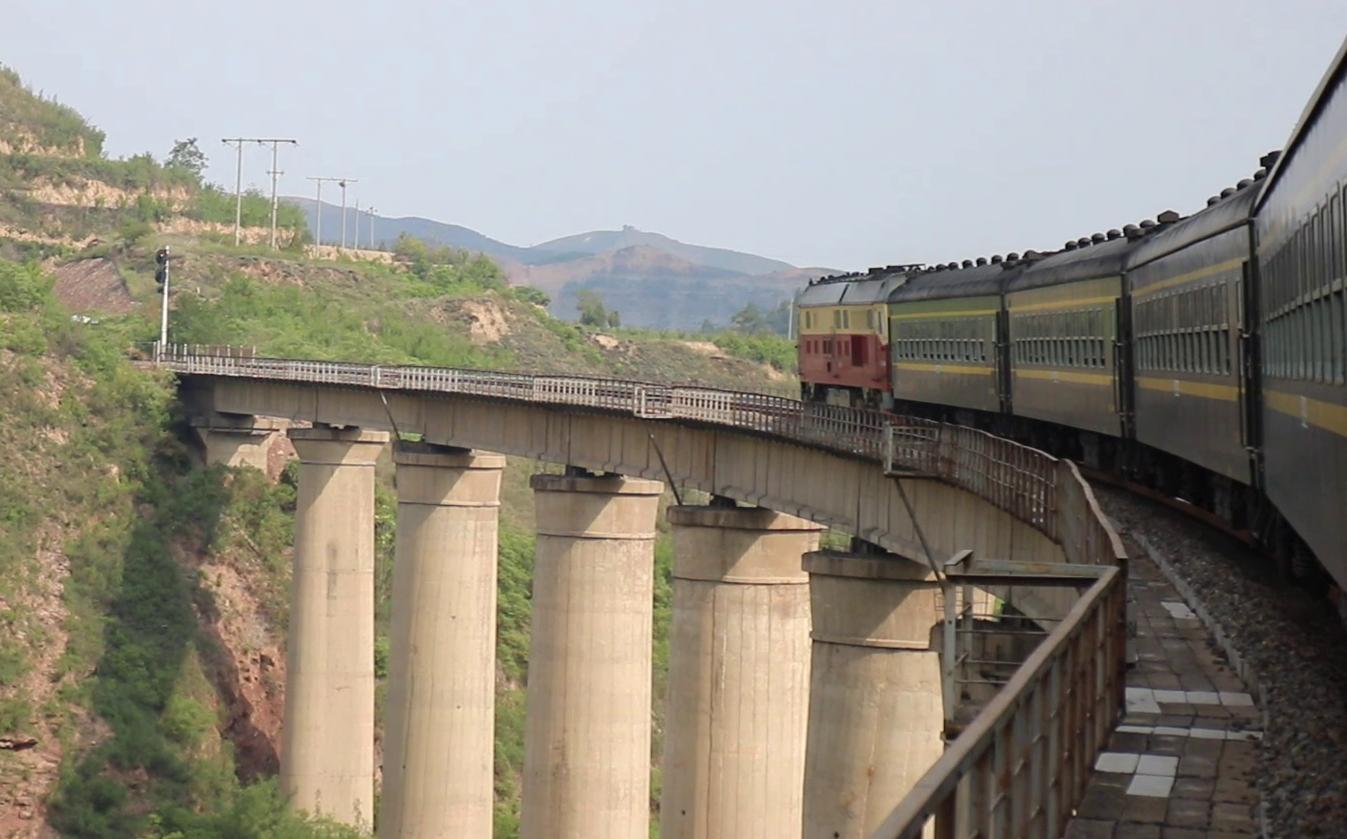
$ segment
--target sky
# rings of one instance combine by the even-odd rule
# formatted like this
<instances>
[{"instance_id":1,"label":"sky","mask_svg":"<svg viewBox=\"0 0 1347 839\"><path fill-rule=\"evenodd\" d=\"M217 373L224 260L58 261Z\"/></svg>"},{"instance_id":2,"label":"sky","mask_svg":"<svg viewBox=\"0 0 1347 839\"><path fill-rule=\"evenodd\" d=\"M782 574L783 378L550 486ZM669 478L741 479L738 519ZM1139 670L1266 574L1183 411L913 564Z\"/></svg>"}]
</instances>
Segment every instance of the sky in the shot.
<instances>
[{"instance_id":1,"label":"sky","mask_svg":"<svg viewBox=\"0 0 1347 839\"><path fill-rule=\"evenodd\" d=\"M235 159L219 138L242 135L297 138L299 146L282 150L282 194L312 195L311 175L358 178L347 196L388 216L416 215L464 225L511 244L528 245L583 231L632 225L689 242L749 251L803 265L847 269L910 261L940 262L1013 251L1056 249L1063 241L1150 217L1162 210L1196 211L1210 195L1252 173L1262 152L1282 146L1347 32L1347 3L1335 0L1171 0L1167 2L900 0L877 2L782 0L572 0L568 2L367 2L6 0L0 55L33 88L76 108L107 134L107 154L166 153L177 138L196 137L210 158L209 179L232 186ZM244 184L268 188L269 152L253 146L244 155Z\"/></svg>"}]
</instances>

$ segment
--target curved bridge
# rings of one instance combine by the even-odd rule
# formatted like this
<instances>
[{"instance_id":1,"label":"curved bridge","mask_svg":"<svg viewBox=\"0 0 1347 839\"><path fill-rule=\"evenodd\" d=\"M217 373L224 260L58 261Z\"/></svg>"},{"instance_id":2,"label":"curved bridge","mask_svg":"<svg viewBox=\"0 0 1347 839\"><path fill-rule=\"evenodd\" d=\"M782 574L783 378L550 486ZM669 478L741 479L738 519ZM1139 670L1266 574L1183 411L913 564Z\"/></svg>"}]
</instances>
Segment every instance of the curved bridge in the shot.
<instances>
[{"instance_id":1,"label":"curved bridge","mask_svg":"<svg viewBox=\"0 0 1347 839\"><path fill-rule=\"evenodd\" d=\"M984 826L1001 825L994 835L1022 835L1064 824L1121 704L1124 552L1073 464L1012 442L958 426L758 394L607 379L264 358L231 349L175 345L156 350L152 365L178 373L188 408L227 423L249 415L418 435L428 443L506 453L606 473L662 480L792 515L842 530L895 554L936 564L970 550L975 560L964 569L987 572L978 583L1055 622L1056 627L1007 686L919 783L884 828L884 835L920 835L923 824L938 813L941 835L975 835ZM1010 567L1079 572L1084 565L1100 567L1087 592L1015 587ZM1020 768L1040 779L1031 788L1016 779Z\"/></svg>"}]
</instances>

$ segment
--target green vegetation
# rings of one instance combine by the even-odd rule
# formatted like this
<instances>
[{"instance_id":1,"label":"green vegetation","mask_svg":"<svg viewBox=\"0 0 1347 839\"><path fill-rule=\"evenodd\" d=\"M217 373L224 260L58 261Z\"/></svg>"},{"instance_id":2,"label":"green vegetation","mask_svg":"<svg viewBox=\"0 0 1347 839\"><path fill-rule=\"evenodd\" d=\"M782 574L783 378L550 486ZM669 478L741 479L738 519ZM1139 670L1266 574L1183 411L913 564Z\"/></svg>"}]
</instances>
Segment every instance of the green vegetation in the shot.
<instances>
[{"instance_id":1,"label":"green vegetation","mask_svg":"<svg viewBox=\"0 0 1347 839\"><path fill-rule=\"evenodd\" d=\"M138 335L138 323L108 321L97 329L74 323L50 295L51 281L35 266L0 262L0 336L8 353L0 357L0 443L26 456L0 461L0 619L9 632L0 632L0 732L23 731L45 722L63 743L66 757L51 804L51 824L68 837L354 837L353 831L300 819L286 811L273 783L239 785L228 745L218 741L216 699L203 662L215 653L198 632L194 605L204 594L180 554L221 550L234 535L230 521L252 524L250 540L275 548L286 490L258 487L259 478L191 468L186 450L171 431L171 388L164 378L136 371L123 358L127 339ZM54 627L19 604L45 596L40 546L61 534L70 573L58 598L66 617ZM44 652L55 630L68 636L49 697L24 695L17 684ZM80 748L82 719L92 712L109 731L93 748Z\"/></svg>"},{"instance_id":2,"label":"green vegetation","mask_svg":"<svg viewBox=\"0 0 1347 839\"><path fill-rule=\"evenodd\" d=\"M508 355L474 346L466 337L406 314L395 302L370 302L363 310L331 295L307 294L297 287L276 287L238 276L226 282L219 297L212 300L189 297L180 298L174 318L176 340L193 343L254 345L266 354L289 358L354 359L377 363L426 364L440 366L492 367L508 366Z\"/></svg>"},{"instance_id":3,"label":"green vegetation","mask_svg":"<svg viewBox=\"0 0 1347 839\"><path fill-rule=\"evenodd\" d=\"M620 326L620 314L615 310L606 309L600 294L592 289L584 289L577 292L577 308L580 324L586 326L615 328Z\"/></svg>"},{"instance_id":4,"label":"green vegetation","mask_svg":"<svg viewBox=\"0 0 1347 839\"><path fill-rule=\"evenodd\" d=\"M93 127L75 110L34 93L25 86L17 73L0 64L0 125L7 140L26 138L38 146L76 152L82 144L84 156L95 157L101 154L105 134Z\"/></svg>"}]
</instances>

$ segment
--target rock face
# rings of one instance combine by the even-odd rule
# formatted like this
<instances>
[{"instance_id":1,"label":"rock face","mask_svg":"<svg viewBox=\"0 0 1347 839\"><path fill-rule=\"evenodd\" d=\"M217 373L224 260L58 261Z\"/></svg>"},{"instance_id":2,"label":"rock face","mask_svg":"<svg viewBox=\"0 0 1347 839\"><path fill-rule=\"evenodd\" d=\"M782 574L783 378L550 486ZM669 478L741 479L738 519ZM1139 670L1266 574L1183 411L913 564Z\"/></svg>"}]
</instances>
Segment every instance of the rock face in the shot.
<instances>
[{"instance_id":1,"label":"rock face","mask_svg":"<svg viewBox=\"0 0 1347 839\"><path fill-rule=\"evenodd\" d=\"M251 591L244 575L231 564L211 558L197 566L202 587L210 596L197 604L199 626L222 654L211 661L211 674L224 712L219 734L234 745L238 776L245 781L276 774L279 764L278 758L285 685L285 657L275 628L268 626L257 598Z\"/></svg>"},{"instance_id":2,"label":"rock face","mask_svg":"<svg viewBox=\"0 0 1347 839\"><path fill-rule=\"evenodd\" d=\"M78 313L93 313L124 314L134 310L137 306L120 271L110 259L95 258L71 262L54 268L56 282L53 290L58 299L71 310Z\"/></svg>"}]
</instances>

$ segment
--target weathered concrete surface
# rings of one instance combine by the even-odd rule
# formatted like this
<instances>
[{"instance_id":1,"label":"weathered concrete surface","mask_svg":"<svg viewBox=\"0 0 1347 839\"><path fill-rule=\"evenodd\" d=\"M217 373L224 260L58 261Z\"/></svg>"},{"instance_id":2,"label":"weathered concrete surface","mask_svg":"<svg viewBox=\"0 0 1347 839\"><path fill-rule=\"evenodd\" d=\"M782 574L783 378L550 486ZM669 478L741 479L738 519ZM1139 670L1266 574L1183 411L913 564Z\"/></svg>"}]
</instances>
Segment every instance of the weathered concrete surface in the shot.
<instances>
[{"instance_id":1,"label":"weathered concrete surface","mask_svg":"<svg viewBox=\"0 0 1347 839\"><path fill-rule=\"evenodd\" d=\"M839 528L902 556L923 557L910 520L892 483L873 462L743 432L603 412L430 393L386 390L387 410L377 390L295 383L187 376L188 388L196 391L195 400L214 410L390 429L389 412L401 430L420 433L430 442L483 449L627 475L662 479L666 477L649 438L652 433L664 451L674 482ZM971 493L934 480L909 480L904 483L925 534L937 556L950 556L962 549L973 549L976 556L1025 561L1062 561L1062 549L1040 531Z\"/></svg>"},{"instance_id":2,"label":"weathered concrete surface","mask_svg":"<svg viewBox=\"0 0 1347 839\"><path fill-rule=\"evenodd\" d=\"M535 560L522 805L521 839L646 839L649 832L650 723L653 563L656 512L662 485L655 481L609 477L537 475L533 477L538 528Z\"/></svg>"},{"instance_id":3,"label":"weathered concrete surface","mask_svg":"<svg viewBox=\"0 0 1347 839\"><path fill-rule=\"evenodd\" d=\"M505 458L499 455L400 441L394 451L398 496L389 681L379 835L388 839L427 839L446 836L491 839L493 820L493 777L496 598L499 491Z\"/></svg>"},{"instance_id":4,"label":"weathered concrete surface","mask_svg":"<svg viewBox=\"0 0 1347 839\"><path fill-rule=\"evenodd\" d=\"M813 650L808 738L804 788L804 839L859 839L869 837L942 753L943 708L938 653L931 647L932 631L940 622L939 586L926 566L894 557L863 556L822 551L805 556L805 568L810 574Z\"/></svg>"},{"instance_id":5,"label":"weathered concrete surface","mask_svg":"<svg viewBox=\"0 0 1347 839\"><path fill-rule=\"evenodd\" d=\"M287 651L287 684L280 772L281 788L298 810L321 814L347 824L370 826L374 812L374 463L389 438L385 432L319 427L288 432L300 458L292 600Z\"/></svg>"},{"instance_id":6,"label":"weathered concrete surface","mask_svg":"<svg viewBox=\"0 0 1347 839\"><path fill-rule=\"evenodd\" d=\"M266 472L273 437L283 431L284 424L268 418L247 417L243 418L232 418L232 422L214 421L204 418L193 419L192 426L203 447L203 460L207 466L220 464L231 467L247 466Z\"/></svg>"},{"instance_id":7,"label":"weathered concrete surface","mask_svg":"<svg viewBox=\"0 0 1347 839\"><path fill-rule=\"evenodd\" d=\"M801 564L803 554L817 549L821 527L793 516L752 508L676 507L668 510L674 538L673 603L662 778L661 835L665 839L789 839L800 835L810 656L809 579Z\"/></svg>"}]
</instances>

